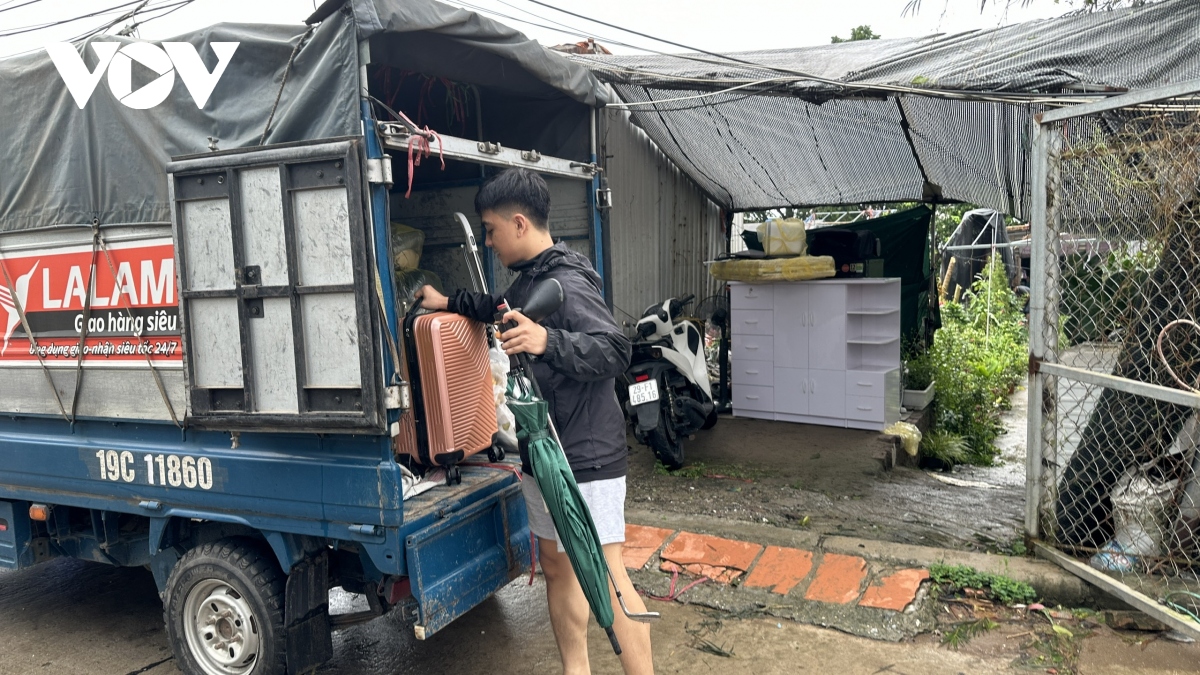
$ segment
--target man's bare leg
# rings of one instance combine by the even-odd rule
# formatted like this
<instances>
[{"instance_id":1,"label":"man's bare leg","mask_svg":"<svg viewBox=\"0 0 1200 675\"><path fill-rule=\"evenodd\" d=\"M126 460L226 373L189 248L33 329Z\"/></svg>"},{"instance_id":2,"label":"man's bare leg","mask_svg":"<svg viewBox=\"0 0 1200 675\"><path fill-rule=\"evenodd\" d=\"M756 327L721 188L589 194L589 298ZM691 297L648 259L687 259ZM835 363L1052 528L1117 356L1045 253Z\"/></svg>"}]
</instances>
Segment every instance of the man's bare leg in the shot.
<instances>
[{"instance_id":1,"label":"man's bare leg","mask_svg":"<svg viewBox=\"0 0 1200 675\"><path fill-rule=\"evenodd\" d=\"M620 658L624 671L628 675L650 675L654 672L649 625L633 621L624 615L610 584L608 584L615 618L613 627L622 649ZM609 567L625 602L631 612L645 612L646 608L642 599L634 588L624 566L622 554L623 543L615 543L602 546Z\"/></svg>"},{"instance_id":2,"label":"man's bare leg","mask_svg":"<svg viewBox=\"0 0 1200 675\"><path fill-rule=\"evenodd\" d=\"M586 675L590 673L586 634L590 610L584 594L566 554L558 551L556 541L538 538L540 563L546 583L549 615L562 661L564 675Z\"/></svg>"}]
</instances>

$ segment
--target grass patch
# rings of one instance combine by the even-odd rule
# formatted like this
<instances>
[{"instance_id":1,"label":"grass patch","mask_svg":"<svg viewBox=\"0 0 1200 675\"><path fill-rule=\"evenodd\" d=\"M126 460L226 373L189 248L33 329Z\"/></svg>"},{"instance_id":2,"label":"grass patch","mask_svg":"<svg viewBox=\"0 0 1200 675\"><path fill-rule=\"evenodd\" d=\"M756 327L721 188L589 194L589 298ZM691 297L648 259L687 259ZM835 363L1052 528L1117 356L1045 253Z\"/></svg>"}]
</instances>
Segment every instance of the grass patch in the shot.
<instances>
[{"instance_id":1,"label":"grass patch","mask_svg":"<svg viewBox=\"0 0 1200 675\"><path fill-rule=\"evenodd\" d=\"M694 479L701 478L730 478L749 481L755 480L761 476L761 471L739 465L727 464L710 464L703 462L692 462L675 471L670 471L660 462L656 462L654 470L655 475Z\"/></svg>"},{"instance_id":2,"label":"grass patch","mask_svg":"<svg viewBox=\"0 0 1200 675\"><path fill-rule=\"evenodd\" d=\"M1006 605L1021 603L1029 603L1036 599L1036 591L1028 584L1002 575L980 572L969 566L957 565L953 566L936 564L930 567L930 575L933 581L941 586L957 591L969 588L985 591L992 598Z\"/></svg>"}]
</instances>

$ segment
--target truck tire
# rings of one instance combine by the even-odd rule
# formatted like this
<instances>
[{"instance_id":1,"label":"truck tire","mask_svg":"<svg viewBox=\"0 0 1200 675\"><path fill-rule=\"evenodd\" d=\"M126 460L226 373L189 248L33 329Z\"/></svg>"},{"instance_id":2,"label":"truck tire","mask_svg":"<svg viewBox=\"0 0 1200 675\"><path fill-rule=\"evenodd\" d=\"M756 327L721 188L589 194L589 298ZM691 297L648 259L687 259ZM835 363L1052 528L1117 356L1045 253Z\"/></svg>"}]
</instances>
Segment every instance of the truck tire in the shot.
<instances>
[{"instance_id":1,"label":"truck tire","mask_svg":"<svg viewBox=\"0 0 1200 675\"><path fill-rule=\"evenodd\" d=\"M270 552L264 545L249 539L230 538L200 545L190 550L179 560L167 581L164 598L164 617L170 644L179 668L189 675L286 675L286 634L284 628L284 606L286 578Z\"/></svg>"}]
</instances>

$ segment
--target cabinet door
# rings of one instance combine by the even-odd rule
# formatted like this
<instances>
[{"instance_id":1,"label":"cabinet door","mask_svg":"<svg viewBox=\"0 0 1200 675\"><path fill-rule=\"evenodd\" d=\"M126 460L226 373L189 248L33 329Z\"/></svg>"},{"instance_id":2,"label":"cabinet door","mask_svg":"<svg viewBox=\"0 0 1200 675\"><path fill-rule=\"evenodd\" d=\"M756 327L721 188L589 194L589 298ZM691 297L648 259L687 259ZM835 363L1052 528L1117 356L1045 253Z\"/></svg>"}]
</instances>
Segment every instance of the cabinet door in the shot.
<instances>
[{"instance_id":1,"label":"cabinet door","mask_svg":"<svg viewBox=\"0 0 1200 675\"><path fill-rule=\"evenodd\" d=\"M774 290L774 347L773 352L775 365L784 368L809 368L809 328L813 320L810 311L808 285L797 284L777 284Z\"/></svg>"},{"instance_id":2,"label":"cabinet door","mask_svg":"<svg viewBox=\"0 0 1200 675\"><path fill-rule=\"evenodd\" d=\"M844 370L846 366L846 286L842 284L814 284L809 287L808 296L809 310L812 317L812 322L809 328L808 351L808 366L831 370Z\"/></svg>"},{"instance_id":3,"label":"cabinet door","mask_svg":"<svg viewBox=\"0 0 1200 675\"><path fill-rule=\"evenodd\" d=\"M845 372L833 370L808 370L809 394L808 414L816 416L841 418L845 416L846 409Z\"/></svg>"},{"instance_id":4,"label":"cabinet door","mask_svg":"<svg viewBox=\"0 0 1200 675\"><path fill-rule=\"evenodd\" d=\"M804 369L784 368L778 368L774 368L775 395L774 403L776 412L800 415L809 414L809 391L811 387L810 371Z\"/></svg>"}]
</instances>

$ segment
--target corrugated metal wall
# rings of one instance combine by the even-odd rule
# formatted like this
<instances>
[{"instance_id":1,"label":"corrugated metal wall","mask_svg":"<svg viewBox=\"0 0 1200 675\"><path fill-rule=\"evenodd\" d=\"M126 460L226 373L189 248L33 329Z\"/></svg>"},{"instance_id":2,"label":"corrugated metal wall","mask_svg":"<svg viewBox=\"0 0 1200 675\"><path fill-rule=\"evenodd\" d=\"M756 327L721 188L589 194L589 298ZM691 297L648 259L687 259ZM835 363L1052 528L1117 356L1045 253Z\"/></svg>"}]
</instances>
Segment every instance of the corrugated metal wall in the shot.
<instances>
[{"instance_id":1,"label":"corrugated metal wall","mask_svg":"<svg viewBox=\"0 0 1200 675\"><path fill-rule=\"evenodd\" d=\"M668 297L695 294L698 302L716 292L719 285L707 272L704 263L725 250L725 237L720 208L665 156L641 129L633 125L624 111L600 111L605 118L602 128L601 153L608 158L606 172L613 203L609 216L611 266L614 312L618 321L635 321L647 307Z\"/></svg>"}]
</instances>

